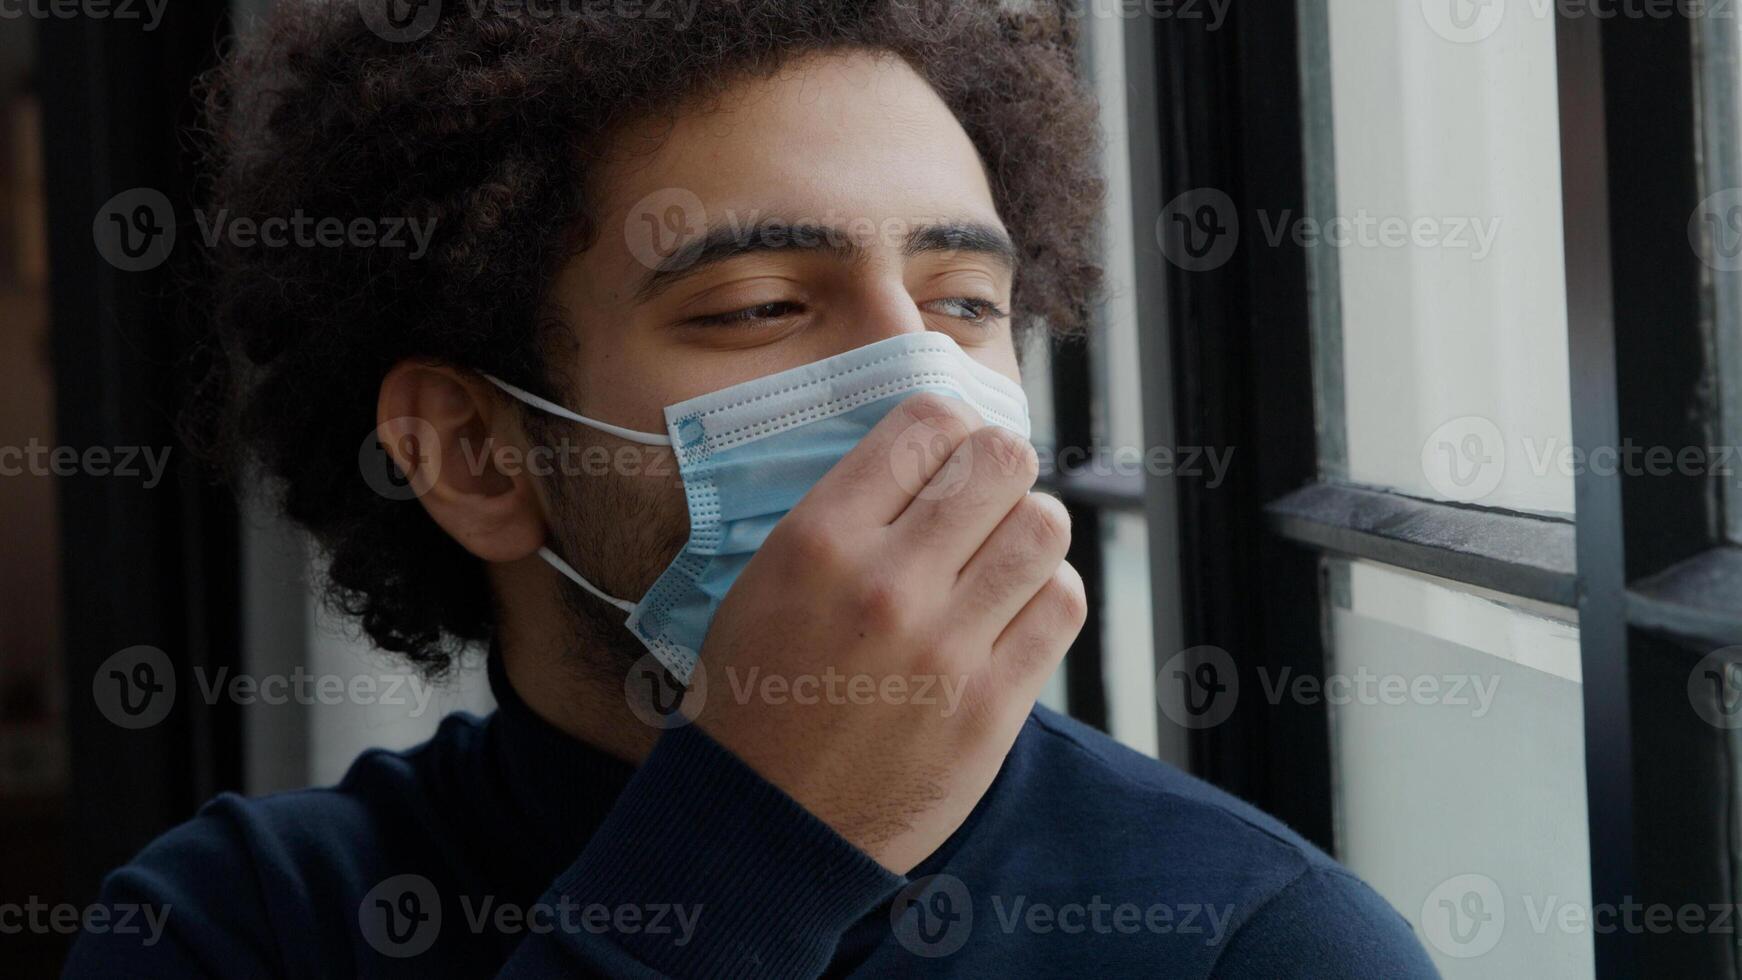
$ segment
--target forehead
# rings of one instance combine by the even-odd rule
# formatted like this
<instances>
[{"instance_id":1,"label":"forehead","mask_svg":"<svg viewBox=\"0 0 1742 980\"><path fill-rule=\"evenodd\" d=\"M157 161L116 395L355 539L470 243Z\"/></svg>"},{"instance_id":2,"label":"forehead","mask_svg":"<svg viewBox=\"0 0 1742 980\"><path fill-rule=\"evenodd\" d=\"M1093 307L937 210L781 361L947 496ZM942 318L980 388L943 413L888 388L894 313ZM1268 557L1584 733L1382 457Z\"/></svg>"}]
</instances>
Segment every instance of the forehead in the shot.
<instances>
[{"instance_id":1,"label":"forehead","mask_svg":"<svg viewBox=\"0 0 1742 980\"><path fill-rule=\"evenodd\" d=\"M745 226L769 217L842 226L857 221L967 219L997 226L998 217L979 157L964 130L930 85L899 58L875 52L845 51L805 55L766 77L745 77L708 102L631 126L613 137L599 173L603 229L632 226L638 210L669 212L674 202L689 210L704 208L701 224Z\"/></svg>"}]
</instances>

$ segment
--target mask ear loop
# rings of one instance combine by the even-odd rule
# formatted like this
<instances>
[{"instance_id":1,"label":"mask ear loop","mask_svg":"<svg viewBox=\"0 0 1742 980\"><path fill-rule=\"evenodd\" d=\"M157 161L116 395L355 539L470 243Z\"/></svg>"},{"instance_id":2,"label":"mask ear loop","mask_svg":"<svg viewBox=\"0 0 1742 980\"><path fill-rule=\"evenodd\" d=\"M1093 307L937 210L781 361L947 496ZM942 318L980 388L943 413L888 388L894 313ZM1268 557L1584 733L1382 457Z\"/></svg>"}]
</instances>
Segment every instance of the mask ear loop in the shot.
<instances>
[{"instance_id":1,"label":"mask ear loop","mask_svg":"<svg viewBox=\"0 0 1742 980\"><path fill-rule=\"evenodd\" d=\"M660 446L670 446L672 441L667 436L641 432L582 416L546 399L485 373L483 377L512 397L555 416L582 424L638 444ZM611 596L588 581L563 559L547 546L541 546L537 552L543 560L589 594L631 615L636 611L636 604Z\"/></svg>"},{"instance_id":2,"label":"mask ear loop","mask_svg":"<svg viewBox=\"0 0 1742 980\"><path fill-rule=\"evenodd\" d=\"M540 409L550 414L600 430L629 441L644 445L669 446L672 440L666 435L643 432L618 426L583 416L530 392L507 383L487 373L482 376L511 396L529 405Z\"/></svg>"},{"instance_id":3,"label":"mask ear loop","mask_svg":"<svg viewBox=\"0 0 1742 980\"><path fill-rule=\"evenodd\" d=\"M570 580L593 596L632 615L636 610L636 604L609 595L590 583L552 550L547 546L541 546L538 551L539 556Z\"/></svg>"}]
</instances>

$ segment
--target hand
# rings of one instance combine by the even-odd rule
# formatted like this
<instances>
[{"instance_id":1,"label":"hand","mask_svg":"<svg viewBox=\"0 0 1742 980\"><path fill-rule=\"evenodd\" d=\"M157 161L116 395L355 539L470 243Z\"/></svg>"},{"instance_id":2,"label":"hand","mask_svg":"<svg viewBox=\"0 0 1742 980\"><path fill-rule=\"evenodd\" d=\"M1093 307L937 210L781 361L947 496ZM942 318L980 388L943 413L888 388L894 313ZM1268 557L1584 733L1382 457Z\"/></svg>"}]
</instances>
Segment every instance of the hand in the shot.
<instances>
[{"instance_id":1,"label":"hand","mask_svg":"<svg viewBox=\"0 0 1742 980\"><path fill-rule=\"evenodd\" d=\"M710 691L698 721L705 731L850 841L895 873L905 873L934 851L966 818L991 783L1051 672L1083 625L1087 609L1081 578L1064 559L1070 539L1068 515L1057 499L1030 491L1038 472L1035 451L1020 435L982 421L971 405L945 396L920 393L895 408L778 523L723 601L700 652Z\"/></svg>"}]
</instances>

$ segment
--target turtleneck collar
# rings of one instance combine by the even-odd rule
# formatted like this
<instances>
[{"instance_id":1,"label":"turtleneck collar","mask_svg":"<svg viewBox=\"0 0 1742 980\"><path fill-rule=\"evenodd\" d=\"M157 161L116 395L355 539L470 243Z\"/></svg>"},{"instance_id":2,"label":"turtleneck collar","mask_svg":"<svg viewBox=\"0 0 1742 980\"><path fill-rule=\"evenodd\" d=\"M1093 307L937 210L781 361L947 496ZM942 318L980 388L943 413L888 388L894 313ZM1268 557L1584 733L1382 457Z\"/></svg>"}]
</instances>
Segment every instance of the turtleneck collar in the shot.
<instances>
[{"instance_id":1,"label":"turtleneck collar","mask_svg":"<svg viewBox=\"0 0 1742 980\"><path fill-rule=\"evenodd\" d=\"M488 682L498 707L488 722L491 730L491 756L513 806L525 825L537 834L539 844L571 859L576 850L597 828L635 771L635 766L599 750L555 727L526 704L509 680L499 650L492 650L487 659Z\"/></svg>"}]
</instances>

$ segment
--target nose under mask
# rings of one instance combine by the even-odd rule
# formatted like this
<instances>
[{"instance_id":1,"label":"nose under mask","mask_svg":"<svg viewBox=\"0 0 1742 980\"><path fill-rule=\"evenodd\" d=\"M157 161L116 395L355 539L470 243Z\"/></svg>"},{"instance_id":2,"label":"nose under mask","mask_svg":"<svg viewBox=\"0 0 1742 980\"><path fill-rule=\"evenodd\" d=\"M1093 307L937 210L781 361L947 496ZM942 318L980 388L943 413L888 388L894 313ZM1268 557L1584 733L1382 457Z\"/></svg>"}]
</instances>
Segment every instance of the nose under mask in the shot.
<instances>
[{"instance_id":1,"label":"nose under mask","mask_svg":"<svg viewBox=\"0 0 1742 980\"><path fill-rule=\"evenodd\" d=\"M685 492L691 532L685 545L639 602L613 597L589 582L548 546L538 554L580 588L629 614L625 624L677 680L687 684L712 619L726 593L778 521L900 401L918 392L937 392L966 401L988 422L1030 436L1027 400L1019 384L972 359L946 334L926 332L901 335L822 360L722 389L665 407L666 434L647 433L592 419L490 376L489 380L511 396L539 410L639 444L672 446Z\"/></svg>"}]
</instances>

